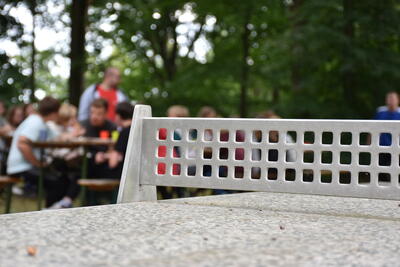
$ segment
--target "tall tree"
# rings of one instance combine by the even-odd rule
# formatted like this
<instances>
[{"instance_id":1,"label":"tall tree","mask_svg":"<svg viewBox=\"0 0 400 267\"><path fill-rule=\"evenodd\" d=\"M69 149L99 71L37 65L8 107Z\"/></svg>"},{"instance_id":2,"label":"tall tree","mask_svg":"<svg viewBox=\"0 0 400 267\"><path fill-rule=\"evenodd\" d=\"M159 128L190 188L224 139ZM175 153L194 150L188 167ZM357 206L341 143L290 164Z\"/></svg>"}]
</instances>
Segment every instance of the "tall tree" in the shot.
<instances>
[{"instance_id":1,"label":"tall tree","mask_svg":"<svg viewBox=\"0 0 400 267\"><path fill-rule=\"evenodd\" d=\"M74 105L78 106L81 93L83 92L84 82L84 74L86 62L85 43L85 37L87 22L87 15L89 3L89 0L73 0L71 8L71 31L70 60L70 64L69 91L69 102Z\"/></svg>"},{"instance_id":2,"label":"tall tree","mask_svg":"<svg viewBox=\"0 0 400 267\"><path fill-rule=\"evenodd\" d=\"M29 8L31 12L32 20L32 30L31 51L31 70L30 79L31 97L31 101L35 100L36 80L36 51L35 42L36 38L35 34L36 26L36 14L37 14L36 10L37 4L36 0L29 0Z\"/></svg>"}]
</instances>

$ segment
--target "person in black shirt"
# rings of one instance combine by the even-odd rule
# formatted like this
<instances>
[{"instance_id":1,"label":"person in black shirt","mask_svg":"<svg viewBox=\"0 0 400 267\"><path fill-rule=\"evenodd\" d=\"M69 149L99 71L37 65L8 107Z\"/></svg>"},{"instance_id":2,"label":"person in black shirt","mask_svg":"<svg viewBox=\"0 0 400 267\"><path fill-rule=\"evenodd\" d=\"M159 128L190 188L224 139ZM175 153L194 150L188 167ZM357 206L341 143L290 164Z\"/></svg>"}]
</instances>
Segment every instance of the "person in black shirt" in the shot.
<instances>
[{"instance_id":1,"label":"person in black shirt","mask_svg":"<svg viewBox=\"0 0 400 267\"><path fill-rule=\"evenodd\" d=\"M102 135L110 136L112 132L116 130L116 125L107 119L107 115L108 103L103 99L97 99L92 102L90 109L90 118L87 120L81 122L81 125L85 128L85 137L99 137ZM93 146L88 149L89 153L91 156L89 163L88 174L90 178L113 178L109 176L115 176L115 174L109 170L108 165L103 160L104 154L106 154L109 148L106 146Z\"/></svg>"},{"instance_id":2,"label":"person in black shirt","mask_svg":"<svg viewBox=\"0 0 400 267\"><path fill-rule=\"evenodd\" d=\"M132 122L132 118L134 106L127 102L122 102L117 105L116 110L116 123L122 130L120 131L118 139L113 149L104 153L100 152L96 154L96 163L101 164L107 165L108 170L104 171L110 176L108 178L116 179L120 179L122 172L123 165L127 146L129 137L130 130Z\"/></svg>"},{"instance_id":3,"label":"person in black shirt","mask_svg":"<svg viewBox=\"0 0 400 267\"><path fill-rule=\"evenodd\" d=\"M108 163L110 169L116 170L117 177L114 177L120 179L122 172L123 165L127 146L128 143L134 108L135 107L128 102L122 102L117 105L116 110L116 121L119 127L122 127L117 141L115 146L113 150L108 153Z\"/></svg>"}]
</instances>

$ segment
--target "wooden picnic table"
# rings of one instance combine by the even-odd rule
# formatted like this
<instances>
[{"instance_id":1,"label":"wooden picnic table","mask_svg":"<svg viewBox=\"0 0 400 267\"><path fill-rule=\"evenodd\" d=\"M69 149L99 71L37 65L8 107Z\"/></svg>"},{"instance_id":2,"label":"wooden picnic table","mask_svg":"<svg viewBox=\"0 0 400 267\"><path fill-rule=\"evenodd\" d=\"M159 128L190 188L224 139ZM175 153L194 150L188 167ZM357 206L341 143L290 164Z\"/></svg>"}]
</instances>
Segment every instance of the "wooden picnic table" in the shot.
<instances>
[{"instance_id":1,"label":"wooden picnic table","mask_svg":"<svg viewBox=\"0 0 400 267\"><path fill-rule=\"evenodd\" d=\"M83 157L81 174L81 178L87 178L87 152L89 147L98 146L112 146L116 143L111 139L107 139L88 137L81 137L67 140L56 140L38 141L32 142L33 147L40 149L40 160L43 164L44 160L45 151L46 149L69 148L75 148L82 147L84 150ZM38 210L41 210L42 206L43 195L44 179L44 169L42 166L40 169L40 175L38 183Z\"/></svg>"},{"instance_id":2,"label":"wooden picnic table","mask_svg":"<svg viewBox=\"0 0 400 267\"><path fill-rule=\"evenodd\" d=\"M87 137L80 137L82 138L78 138L66 140L58 140L38 141L32 142L33 146L37 148L72 148L81 147L102 146L111 146L115 144L115 141L114 141L110 139L106 139Z\"/></svg>"}]
</instances>

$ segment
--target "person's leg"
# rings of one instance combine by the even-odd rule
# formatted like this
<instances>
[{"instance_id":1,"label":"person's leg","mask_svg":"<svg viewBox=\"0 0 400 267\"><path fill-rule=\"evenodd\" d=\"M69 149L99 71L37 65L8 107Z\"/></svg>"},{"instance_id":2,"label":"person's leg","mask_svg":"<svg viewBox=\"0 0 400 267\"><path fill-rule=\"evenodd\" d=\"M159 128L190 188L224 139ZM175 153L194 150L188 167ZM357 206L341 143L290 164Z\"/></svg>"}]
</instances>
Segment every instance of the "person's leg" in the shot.
<instances>
[{"instance_id":1,"label":"person's leg","mask_svg":"<svg viewBox=\"0 0 400 267\"><path fill-rule=\"evenodd\" d=\"M58 201L62 199L65 195L66 194L67 182L65 175L61 175L57 173L47 170L45 171L44 183L44 187L46 195L46 207L50 207L51 206Z\"/></svg>"},{"instance_id":2,"label":"person's leg","mask_svg":"<svg viewBox=\"0 0 400 267\"><path fill-rule=\"evenodd\" d=\"M69 199L73 200L79 195L80 189L79 185L78 185L77 181L79 178L79 174L71 173L69 173L68 176L68 181L67 179L68 184L66 190L66 195L64 196L71 198Z\"/></svg>"}]
</instances>

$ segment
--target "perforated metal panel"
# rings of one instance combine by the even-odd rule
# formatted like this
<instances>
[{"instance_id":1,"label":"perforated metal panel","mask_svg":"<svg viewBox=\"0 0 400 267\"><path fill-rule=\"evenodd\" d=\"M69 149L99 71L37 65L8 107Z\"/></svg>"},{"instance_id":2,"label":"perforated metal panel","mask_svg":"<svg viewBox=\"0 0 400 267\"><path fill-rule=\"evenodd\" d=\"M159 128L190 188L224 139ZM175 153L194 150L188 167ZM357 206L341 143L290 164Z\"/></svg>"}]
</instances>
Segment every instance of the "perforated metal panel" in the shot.
<instances>
[{"instance_id":1,"label":"perforated metal panel","mask_svg":"<svg viewBox=\"0 0 400 267\"><path fill-rule=\"evenodd\" d=\"M143 118L143 127L140 184L223 189L286 192L389 199L400 199L399 169L400 135L400 122L389 121L321 120L286 120L167 118Z\"/></svg>"}]
</instances>

